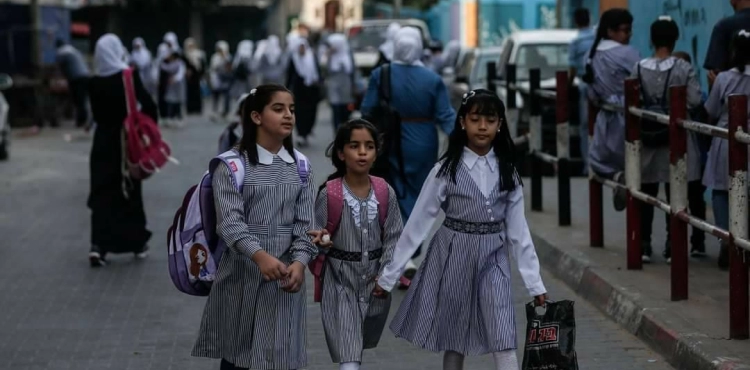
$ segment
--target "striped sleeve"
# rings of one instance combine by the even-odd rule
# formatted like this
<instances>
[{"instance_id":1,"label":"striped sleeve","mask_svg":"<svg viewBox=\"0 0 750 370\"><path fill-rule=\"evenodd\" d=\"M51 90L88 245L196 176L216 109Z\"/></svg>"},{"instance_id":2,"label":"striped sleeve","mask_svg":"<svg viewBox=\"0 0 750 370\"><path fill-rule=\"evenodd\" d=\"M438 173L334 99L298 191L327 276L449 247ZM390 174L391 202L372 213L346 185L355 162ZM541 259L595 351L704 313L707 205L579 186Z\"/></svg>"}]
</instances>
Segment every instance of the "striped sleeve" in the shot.
<instances>
[{"instance_id":1,"label":"striped sleeve","mask_svg":"<svg viewBox=\"0 0 750 370\"><path fill-rule=\"evenodd\" d=\"M217 211L217 234L224 240L228 247L251 258L254 254L262 249L259 239L250 233L245 219L243 195L237 189L234 184L234 176L226 164L220 163L214 171L212 177L212 183L215 206Z\"/></svg>"},{"instance_id":2,"label":"striped sleeve","mask_svg":"<svg viewBox=\"0 0 750 370\"><path fill-rule=\"evenodd\" d=\"M292 260L307 265L317 254L317 247L313 244L311 239L307 232L311 230L314 226L315 202L315 187L311 184L315 184L313 173L310 167L307 181L307 185L303 186L297 198L295 209L295 218L293 230L293 239L290 250L292 255Z\"/></svg>"},{"instance_id":3,"label":"striped sleeve","mask_svg":"<svg viewBox=\"0 0 750 370\"><path fill-rule=\"evenodd\" d=\"M384 250L383 256L381 258L381 267L378 276L382 275L383 271L387 265L391 263L396 244L403 230L403 224L397 198L395 192L389 184L389 201L386 221L383 228L382 247Z\"/></svg>"}]
</instances>

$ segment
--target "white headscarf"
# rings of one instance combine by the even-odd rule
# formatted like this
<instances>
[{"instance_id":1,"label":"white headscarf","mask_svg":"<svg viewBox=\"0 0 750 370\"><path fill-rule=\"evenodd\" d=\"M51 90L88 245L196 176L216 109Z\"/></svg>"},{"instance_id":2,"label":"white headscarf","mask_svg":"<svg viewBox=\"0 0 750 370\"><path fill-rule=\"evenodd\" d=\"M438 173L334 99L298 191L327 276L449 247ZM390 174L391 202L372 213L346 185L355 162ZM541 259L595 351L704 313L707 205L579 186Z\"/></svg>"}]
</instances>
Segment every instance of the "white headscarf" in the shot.
<instances>
[{"instance_id":1,"label":"white headscarf","mask_svg":"<svg viewBox=\"0 0 750 370\"><path fill-rule=\"evenodd\" d=\"M268 37L264 53L268 61L272 66L278 63L282 55L282 51L279 38L275 34Z\"/></svg>"},{"instance_id":2,"label":"white headscarf","mask_svg":"<svg viewBox=\"0 0 750 370\"><path fill-rule=\"evenodd\" d=\"M424 66L420 59L423 55L423 43L420 31L413 27L405 27L397 31L392 62L399 64Z\"/></svg>"},{"instance_id":3,"label":"white headscarf","mask_svg":"<svg viewBox=\"0 0 750 370\"><path fill-rule=\"evenodd\" d=\"M185 55L188 61L196 68L200 68L202 64L205 59L205 54L202 50L198 48L196 43L193 38L187 38L184 42Z\"/></svg>"},{"instance_id":4,"label":"white headscarf","mask_svg":"<svg viewBox=\"0 0 750 370\"><path fill-rule=\"evenodd\" d=\"M95 72L98 76L105 77L118 73L127 68L125 48L121 41L116 35L110 33L102 36L96 43L94 55L94 62Z\"/></svg>"},{"instance_id":5,"label":"white headscarf","mask_svg":"<svg viewBox=\"0 0 750 370\"><path fill-rule=\"evenodd\" d=\"M152 56L150 52L146 47L145 43L143 39L137 36L132 43L133 49L131 53L131 59L133 63L140 69L144 69L150 65L152 60Z\"/></svg>"},{"instance_id":6,"label":"white headscarf","mask_svg":"<svg viewBox=\"0 0 750 370\"><path fill-rule=\"evenodd\" d=\"M217 70L225 67L225 63L230 60L231 56L229 52L229 44L225 41L221 40L221 41L216 42L215 47L216 51L214 53L211 58L211 68ZM223 51L223 55L219 52L219 51Z\"/></svg>"},{"instance_id":7,"label":"white headscarf","mask_svg":"<svg viewBox=\"0 0 750 370\"><path fill-rule=\"evenodd\" d=\"M163 38L163 42L168 45L171 49L172 52L181 52L177 36L174 32L167 32Z\"/></svg>"},{"instance_id":8,"label":"white headscarf","mask_svg":"<svg viewBox=\"0 0 750 370\"><path fill-rule=\"evenodd\" d=\"M394 22L389 25L387 29L386 36L386 41L378 48L389 61L393 60L394 46L395 39L398 32L402 27L400 24Z\"/></svg>"},{"instance_id":9,"label":"white headscarf","mask_svg":"<svg viewBox=\"0 0 750 370\"><path fill-rule=\"evenodd\" d=\"M238 45L236 54L234 60L233 65L235 68L241 63L249 64L251 62L253 55L253 48L254 46L252 41L248 40L242 40Z\"/></svg>"},{"instance_id":10,"label":"white headscarf","mask_svg":"<svg viewBox=\"0 0 750 370\"><path fill-rule=\"evenodd\" d=\"M328 67L331 72L343 72L349 74L353 71L353 65L348 41L345 35L340 33L334 33L327 37L327 43L332 52L328 62Z\"/></svg>"},{"instance_id":11,"label":"white headscarf","mask_svg":"<svg viewBox=\"0 0 750 370\"><path fill-rule=\"evenodd\" d=\"M319 77L313 53L306 39L299 37L295 37L290 40L289 49L291 53L291 58L298 75L304 79L304 84L307 86L311 86L319 81ZM299 48L302 44L305 48L305 52L304 55L300 55Z\"/></svg>"}]
</instances>

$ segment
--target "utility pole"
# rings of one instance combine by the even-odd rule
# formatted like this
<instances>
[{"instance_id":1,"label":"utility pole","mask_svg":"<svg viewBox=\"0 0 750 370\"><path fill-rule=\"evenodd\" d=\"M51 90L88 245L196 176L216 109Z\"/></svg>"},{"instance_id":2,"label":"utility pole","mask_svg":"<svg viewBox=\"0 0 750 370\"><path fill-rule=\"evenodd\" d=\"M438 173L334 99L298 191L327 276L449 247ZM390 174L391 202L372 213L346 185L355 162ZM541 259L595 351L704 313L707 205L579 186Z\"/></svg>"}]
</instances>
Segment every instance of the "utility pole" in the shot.
<instances>
[{"instance_id":1,"label":"utility pole","mask_svg":"<svg viewBox=\"0 0 750 370\"><path fill-rule=\"evenodd\" d=\"M400 14L402 5L402 0L394 0L393 5L393 13L392 17L395 19L396 19L400 18Z\"/></svg>"},{"instance_id":2,"label":"utility pole","mask_svg":"<svg viewBox=\"0 0 750 370\"><path fill-rule=\"evenodd\" d=\"M41 45L41 32L42 28L41 26L40 7L39 0L30 0L29 13L31 20L31 58L30 63L36 68L40 68L42 64Z\"/></svg>"}]
</instances>

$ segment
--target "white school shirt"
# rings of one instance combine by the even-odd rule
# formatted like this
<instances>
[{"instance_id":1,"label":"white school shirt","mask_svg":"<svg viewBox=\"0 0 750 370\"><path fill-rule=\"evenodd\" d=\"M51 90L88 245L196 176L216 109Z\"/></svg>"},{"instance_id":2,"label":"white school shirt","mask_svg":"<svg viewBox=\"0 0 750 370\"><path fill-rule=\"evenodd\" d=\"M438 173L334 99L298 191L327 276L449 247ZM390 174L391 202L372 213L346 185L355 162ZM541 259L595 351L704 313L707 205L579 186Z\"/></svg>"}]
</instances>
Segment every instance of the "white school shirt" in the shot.
<instances>
[{"instance_id":1,"label":"white school shirt","mask_svg":"<svg viewBox=\"0 0 750 370\"><path fill-rule=\"evenodd\" d=\"M438 218L442 203L446 200L447 178L437 176L441 164L434 166L422 188L413 210L396 245L392 261L384 270L378 282L383 289L391 291L402 274L407 263L415 251L427 237ZM522 199L518 206L506 208L506 219L521 220L513 228L506 228L506 246L512 248L512 255L515 260L524 283L530 295L535 296L546 293L546 289L541 278L539 263L525 217L525 212ZM497 158L493 150L481 157L466 147L462 156L462 160L468 169L473 180L486 197L490 194L499 180ZM513 197L523 197L523 188L519 186L508 194L509 199Z\"/></svg>"}]
</instances>

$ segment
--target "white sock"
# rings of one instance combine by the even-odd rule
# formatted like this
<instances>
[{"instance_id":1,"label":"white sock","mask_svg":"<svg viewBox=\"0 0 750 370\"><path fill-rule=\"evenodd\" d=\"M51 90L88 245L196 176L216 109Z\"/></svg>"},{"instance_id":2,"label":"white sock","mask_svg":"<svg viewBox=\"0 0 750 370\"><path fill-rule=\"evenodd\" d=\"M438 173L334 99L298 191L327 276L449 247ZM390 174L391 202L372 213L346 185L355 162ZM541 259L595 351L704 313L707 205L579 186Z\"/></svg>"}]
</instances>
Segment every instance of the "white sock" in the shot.
<instances>
[{"instance_id":1,"label":"white sock","mask_svg":"<svg viewBox=\"0 0 750 370\"><path fill-rule=\"evenodd\" d=\"M519 370L518 363L515 349L498 352L494 352L493 356L495 360L496 368L498 370Z\"/></svg>"},{"instance_id":2,"label":"white sock","mask_svg":"<svg viewBox=\"0 0 750 370\"><path fill-rule=\"evenodd\" d=\"M443 370L463 370L464 359L464 355L460 353L452 351L447 351L444 353L443 366Z\"/></svg>"},{"instance_id":3,"label":"white sock","mask_svg":"<svg viewBox=\"0 0 750 370\"><path fill-rule=\"evenodd\" d=\"M360 362L343 362L345 363L340 363L340 370L359 370L360 368Z\"/></svg>"}]
</instances>

